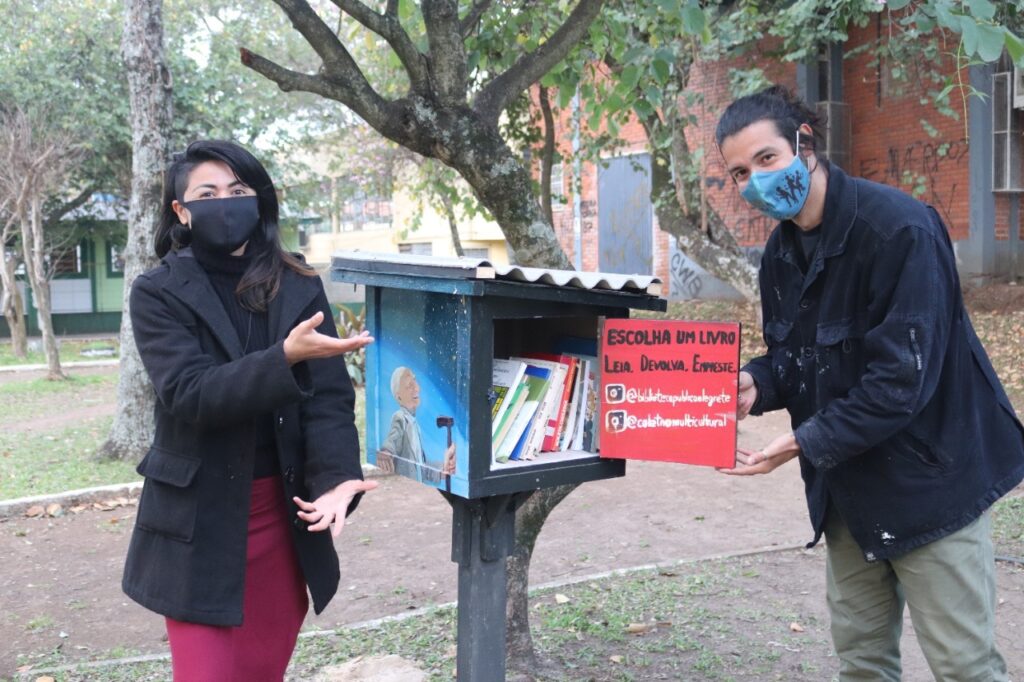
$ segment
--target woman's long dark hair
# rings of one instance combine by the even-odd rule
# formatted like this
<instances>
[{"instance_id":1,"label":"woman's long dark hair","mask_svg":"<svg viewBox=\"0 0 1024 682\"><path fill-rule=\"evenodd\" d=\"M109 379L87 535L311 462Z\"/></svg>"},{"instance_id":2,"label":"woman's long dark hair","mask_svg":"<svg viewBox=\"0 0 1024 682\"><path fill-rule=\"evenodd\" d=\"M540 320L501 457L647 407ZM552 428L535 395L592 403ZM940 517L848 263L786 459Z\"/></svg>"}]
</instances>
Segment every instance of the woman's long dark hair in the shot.
<instances>
[{"instance_id":1,"label":"woman's long dark hair","mask_svg":"<svg viewBox=\"0 0 1024 682\"><path fill-rule=\"evenodd\" d=\"M224 162L238 179L255 191L257 196L261 226L249 241L245 252L252 255L252 262L241 278L236 291L240 304L246 309L259 312L264 311L279 291L283 271L286 267L302 275L313 276L316 272L295 256L283 250L280 243L278 217L279 209L276 191L269 175L261 163L249 152L233 142L214 140L199 140L190 144L184 153L176 154L166 173L160 219L155 238L155 252L160 259L172 250L177 250L191 244L191 233L186 225L181 224L172 207L173 200L183 203L190 173L199 164L210 161Z\"/></svg>"}]
</instances>

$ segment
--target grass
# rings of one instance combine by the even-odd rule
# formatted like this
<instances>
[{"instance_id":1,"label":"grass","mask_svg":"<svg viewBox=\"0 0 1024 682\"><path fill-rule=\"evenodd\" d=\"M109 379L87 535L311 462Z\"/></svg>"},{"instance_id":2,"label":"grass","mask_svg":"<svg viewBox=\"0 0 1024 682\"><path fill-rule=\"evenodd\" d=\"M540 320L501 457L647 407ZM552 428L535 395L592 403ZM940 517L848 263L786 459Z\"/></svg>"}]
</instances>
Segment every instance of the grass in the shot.
<instances>
[{"instance_id":1,"label":"grass","mask_svg":"<svg viewBox=\"0 0 1024 682\"><path fill-rule=\"evenodd\" d=\"M740 574L751 565L771 564L765 572L775 574L782 583L789 578L772 566L802 563L803 570L820 570L821 557L794 553L788 557L749 557L680 566L677 571L649 571L568 586L554 590L538 591L531 596L534 642L547 668L537 678L548 681L621 680L829 680L820 670L832 667L826 626L812 615L796 612L783 593L766 596L757 582ZM396 654L417 664L432 682L448 682L454 678L456 647L456 610L444 607L422 615L369 628L345 629L299 640L287 680L311 680L321 669L361 656ZM131 680L170 680L170 662L160 661L54 674L56 682L102 679L117 682ZM788 624L799 619L807 632L792 634ZM756 601L750 599L751 589L759 594ZM28 672L26 679L34 679L39 673Z\"/></svg>"},{"instance_id":2,"label":"grass","mask_svg":"<svg viewBox=\"0 0 1024 682\"><path fill-rule=\"evenodd\" d=\"M0 432L0 500L139 480L134 462L95 461L93 456L108 435L112 417L84 420L73 426L34 432ZM14 422L55 413L51 403L58 400L63 404L83 405L102 398L104 391L111 394L106 398L112 401L118 377L112 375L81 376L65 382L37 380L0 384L0 414ZM356 392L356 424L361 436L361 443L365 443L365 391L360 387ZM365 450L361 447L361 459L365 464Z\"/></svg>"},{"instance_id":3,"label":"grass","mask_svg":"<svg viewBox=\"0 0 1024 682\"><path fill-rule=\"evenodd\" d=\"M997 502L992 508L993 540L997 555L1013 557L1024 562L1024 496L1016 496L1014 497L1005 497Z\"/></svg>"},{"instance_id":4,"label":"grass","mask_svg":"<svg viewBox=\"0 0 1024 682\"><path fill-rule=\"evenodd\" d=\"M58 339L60 358L62 362L83 361L101 359L116 358L119 347L119 340L115 338L103 339ZM27 358L18 358L13 355L10 343L6 340L0 346L0 366L31 364L45 364L46 360L43 352L37 339L31 339L29 352ZM104 351L111 348L115 351L113 355L92 355L89 351Z\"/></svg>"},{"instance_id":5,"label":"grass","mask_svg":"<svg viewBox=\"0 0 1024 682\"><path fill-rule=\"evenodd\" d=\"M135 464L130 462L100 462L93 459L94 454L108 434L112 418L104 417L80 422L75 426L47 432L35 433L0 432L0 500L25 496L45 494L86 487L134 481L140 479L134 470Z\"/></svg>"},{"instance_id":6,"label":"grass","mask_svg":"<svg viewBox=\"0 0 1024 682\"><path fill-rule=\"evenodd\" d=\"M53 381L41 379L0 383L0 411L8 423L15 423L58 413L67 406L84 407L112 401L115 394L118 380L117 374L75 375L64 381Z\"/></svg>"}]
</instances>

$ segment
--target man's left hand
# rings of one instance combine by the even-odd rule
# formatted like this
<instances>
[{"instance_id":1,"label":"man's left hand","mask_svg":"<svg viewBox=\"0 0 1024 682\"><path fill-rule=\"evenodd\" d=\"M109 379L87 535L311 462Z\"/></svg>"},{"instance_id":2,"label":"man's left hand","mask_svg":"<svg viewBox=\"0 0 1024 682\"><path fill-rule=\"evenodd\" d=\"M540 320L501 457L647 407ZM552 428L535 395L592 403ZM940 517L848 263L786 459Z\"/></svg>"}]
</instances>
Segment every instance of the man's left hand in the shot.
<instances>
[{"instance_id":1,"label":"man's left hand","mask_svg":"<svg viewBox=\"0 0 1024 682\"><path fill-rule=\"evenodd\" d=\"M328 491L312 502L307 502L296 496L292 499L300 509L297 513L298 517L309 524L307 530L311 532L323 531L330 527L333 538L338 537L343 529L347 510L352 500L358 493L367 492L377 488L379 484L375 481L349 480Z\"/></svg>"}]
</instances>

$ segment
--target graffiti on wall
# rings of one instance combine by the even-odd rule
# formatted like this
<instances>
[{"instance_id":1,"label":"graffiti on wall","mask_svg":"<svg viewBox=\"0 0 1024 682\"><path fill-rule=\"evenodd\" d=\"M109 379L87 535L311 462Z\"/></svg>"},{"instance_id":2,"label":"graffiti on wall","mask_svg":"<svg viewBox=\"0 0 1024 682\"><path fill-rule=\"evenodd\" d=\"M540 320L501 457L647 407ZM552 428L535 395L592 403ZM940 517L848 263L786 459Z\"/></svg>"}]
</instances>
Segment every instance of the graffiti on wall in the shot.
<instances>
[{"instance_id":1,"label":"graffiti on wall","mask_svg":"<svg viewBox=\"0 0 1024 682\"><path fill-rule=\"evenodd\" d=\"M922 185L925 192L918 197L933 205L939 212L949 229L953 229L953 210L961 190L958 182L954 181L947 186L938 186L939 173L946 169L959 168L968 154L968 144L966 138L955 140L914 140L902 146L889 146L883 159L872 157L862 159L858 171L863 178L904 188Z\"/></svg>"},{"instance_id":2,"label":"graffiti on wall","mask_svg":"<svg viewBox=\"0 0 1024 682\"><path fill-rule=\"evenodd\" d=\"M738 291L727 283L713 276L679 250L673 239L669 264L669 300L714 299L736 299L741 297ZM763 250L759 247L743 249L745 256L755 267L759 266Z\"/></svg>"}]
</instances>

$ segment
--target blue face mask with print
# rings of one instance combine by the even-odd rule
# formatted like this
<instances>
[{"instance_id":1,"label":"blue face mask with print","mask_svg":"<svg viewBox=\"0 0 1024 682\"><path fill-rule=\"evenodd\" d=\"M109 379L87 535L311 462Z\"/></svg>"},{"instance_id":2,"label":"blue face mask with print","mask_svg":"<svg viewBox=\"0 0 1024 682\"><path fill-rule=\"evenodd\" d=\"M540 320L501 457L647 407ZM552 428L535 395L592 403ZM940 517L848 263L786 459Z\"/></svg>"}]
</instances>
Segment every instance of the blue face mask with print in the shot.
<instances>
[{"instance_id":1,"label":"blue face mask with print","mask_svg":"<svg viewBox=\"0 0 1024 682\"><path fill-rule=\"evenodd\" d=\"M756 172L752 173L741 195L750 204L763 213L777 220L787 220L797 215L803 207L809 194L810 174L798 154L787 167L780 170ZM799 131L797 137L797 148L799 151Z\"/></svg>"}]
</instances>

